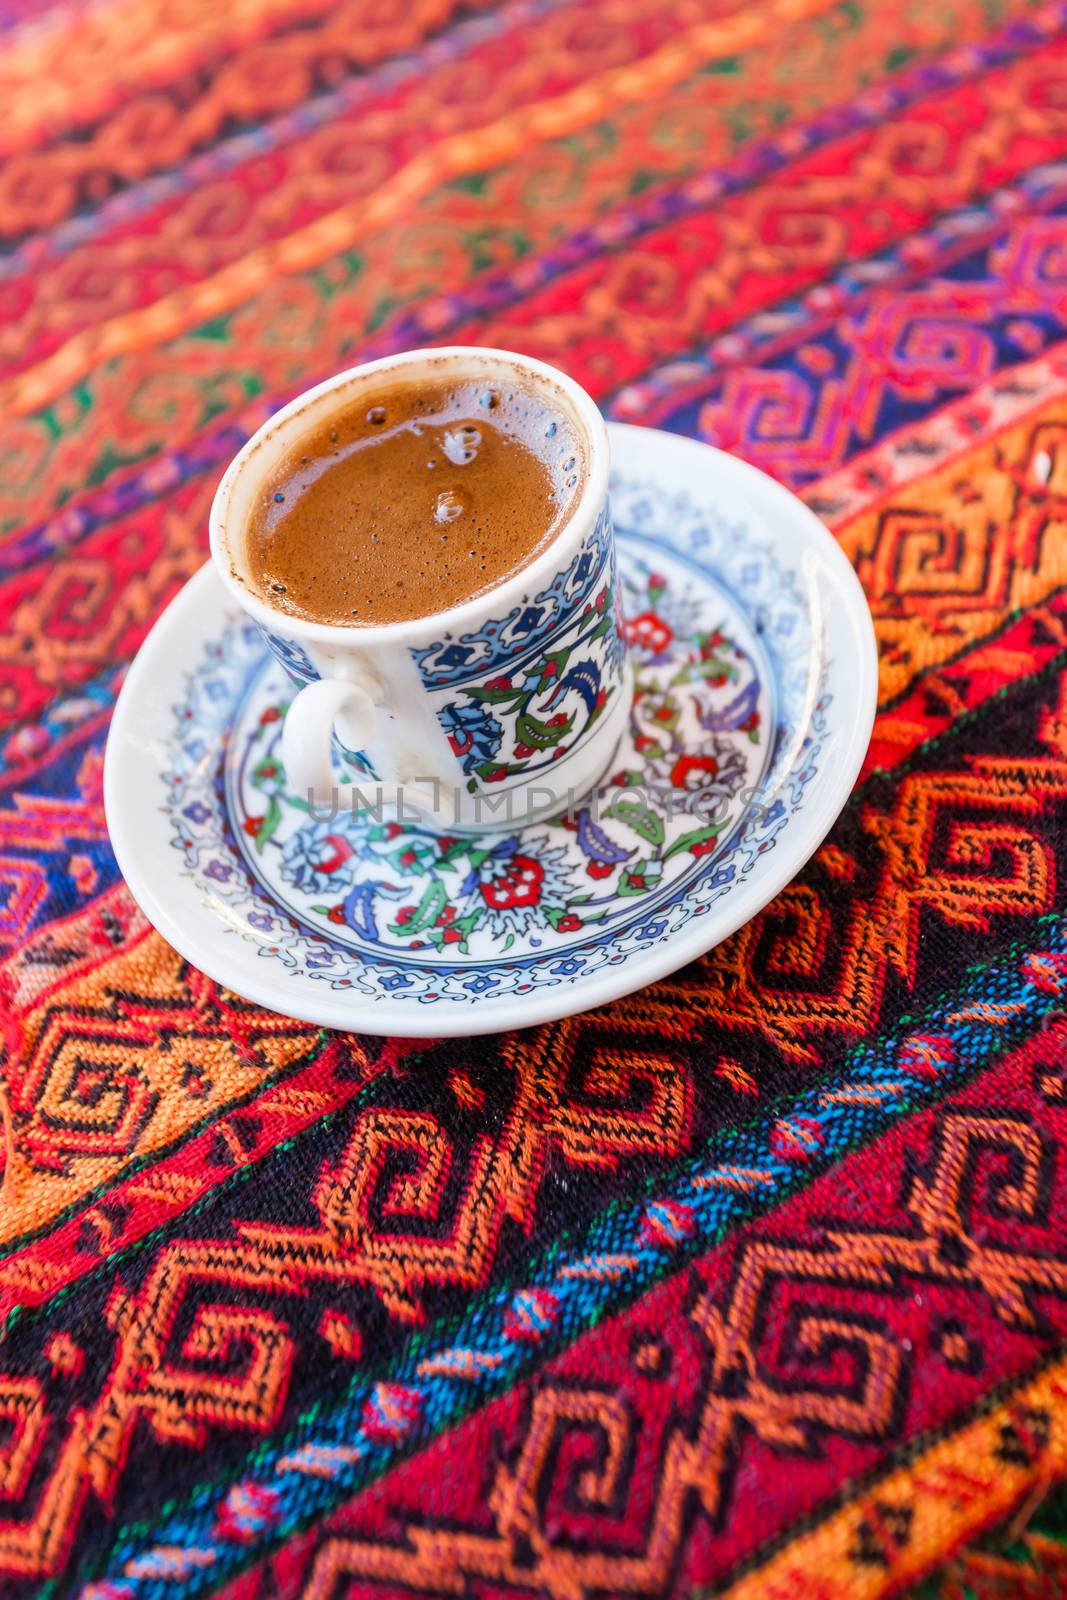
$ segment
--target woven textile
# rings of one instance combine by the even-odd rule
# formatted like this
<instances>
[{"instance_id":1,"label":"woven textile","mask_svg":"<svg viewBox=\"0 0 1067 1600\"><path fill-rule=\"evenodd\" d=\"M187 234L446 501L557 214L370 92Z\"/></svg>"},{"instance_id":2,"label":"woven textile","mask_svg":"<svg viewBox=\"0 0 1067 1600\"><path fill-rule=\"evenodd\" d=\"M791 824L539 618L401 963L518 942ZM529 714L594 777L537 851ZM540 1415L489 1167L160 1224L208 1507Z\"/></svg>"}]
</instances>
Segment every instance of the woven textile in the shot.
<instances>
[{"instance_id":1,"label":"woven textile","mask_svg":"<svg viewBox=\"0 0 1067 1600\"><path fill-rule=\"evenodd\" d=\"M1067 490L1067 0L384 0L0 0L0 1000L4 1169L0 1208L0 1594L96 1600L404 1596L826 1600L1057 1593L1067 1584ZM866 587L880 648L880 707L865 772L827 844L765 913L696 965L615 1007L508 1037L444 1044L331 1035L256 1008L191 968L150 929L119 878L104 824L100 778L110 712L126 666L160 611L206 556L206 511L224 463L274 408L308 384L360 359L434 341L500 344L565 367L617 418L686 433L730 448L797 490L831 527Z\"/></svg>"}]
</instances>

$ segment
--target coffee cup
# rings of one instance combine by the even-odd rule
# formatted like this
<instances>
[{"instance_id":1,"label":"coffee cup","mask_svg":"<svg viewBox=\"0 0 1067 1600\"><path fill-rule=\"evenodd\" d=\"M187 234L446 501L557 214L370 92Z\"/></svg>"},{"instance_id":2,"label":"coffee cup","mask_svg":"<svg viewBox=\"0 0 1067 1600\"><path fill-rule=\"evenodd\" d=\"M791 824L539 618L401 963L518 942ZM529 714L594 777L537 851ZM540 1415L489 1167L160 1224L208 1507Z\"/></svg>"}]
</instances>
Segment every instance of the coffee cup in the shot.
<instances>
[{"instance_id":1,"label":"coffee cup","mask_svg":"<svg viewBox=\"0 0 1067 1600\"><path fill-rule=\"evenodd\" d=\"M440 831L474 832L515 826L564 811L593 788L608 769L628 717L631 691L623 632L608 493L608 439L597 406L577 383L544 363L511 352L458 346L395 355L340 373L296 398L269 419L234 458L217 490L210 514L211 557L230 597L253 619L295 687L283 728L282 757L290 790L320 815L382 810ZM247 544L248 528L281 464L311 434L360 403L386 377L417 379L431 364L436 380L444 370L459 380L525 384L563 408L581 446L584 473L562 526L528 564L489 589L446 609L399 621L353 626L295 615L253 584Z\"/></svg>"}]
</instances>

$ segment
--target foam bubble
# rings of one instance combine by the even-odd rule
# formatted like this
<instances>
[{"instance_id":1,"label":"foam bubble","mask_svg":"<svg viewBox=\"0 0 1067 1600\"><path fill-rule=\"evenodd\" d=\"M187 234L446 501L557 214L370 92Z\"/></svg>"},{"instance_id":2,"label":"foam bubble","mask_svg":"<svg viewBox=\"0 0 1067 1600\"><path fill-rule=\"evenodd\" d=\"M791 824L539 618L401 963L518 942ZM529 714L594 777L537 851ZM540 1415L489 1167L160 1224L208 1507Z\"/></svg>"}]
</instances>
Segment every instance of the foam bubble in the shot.
<instances>
[{"instance_id":1,"label":"foam bubble","mask_svg":"<svg viewBox=\"0 0 1067 1600\"><path fill-rule=\"evenodd\" d=\"M474 459L482 442L479 430L471 424L464 424L458 428L445 430L441 442L444 453L453 465L465 465Z\"/></svg>"},{"instance_id":2,"label":"foam bubble","mask_svg":"<svg viewBox=\"0 0 1067 1600\"><path fill-rule=\"evenodd\" d=\"M447 489L439 492L434 505L435 520L440 524L447 524L455 521L469 509L469 497L462 489Z\"/></svg>"}]
</instances>

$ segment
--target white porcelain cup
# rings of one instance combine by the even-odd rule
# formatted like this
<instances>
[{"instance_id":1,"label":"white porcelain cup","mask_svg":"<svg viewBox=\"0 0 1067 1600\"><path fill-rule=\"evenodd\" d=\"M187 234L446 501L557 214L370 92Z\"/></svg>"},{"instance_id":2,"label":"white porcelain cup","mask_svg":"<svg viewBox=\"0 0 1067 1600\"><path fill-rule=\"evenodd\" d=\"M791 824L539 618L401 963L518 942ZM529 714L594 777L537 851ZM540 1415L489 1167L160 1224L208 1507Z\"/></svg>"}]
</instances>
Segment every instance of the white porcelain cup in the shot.
<instances>
[{"instance_id":1,"label":"white porcelain cup","mask_svg":"<svg viewBox=\"0 0 1067 1600\"><path fill-rule=\"evenodd\" d=\"M545 364L513 353L473 347L448 347L393 356L344 372L306 392L274 415L237 454L218 488L210 516L211 555L230 595L254 619L297 687L283 728L282 755L290 791L316 807L341 812L395 808L401 819L462 832L509 826L562 811L595 786L607 769L628 716L630 698L608 498L608 441L604 421L592 400L574 381ZM499 384L518 380L568 412L584 445L587 476L567 522L530 564L489 591L452 608L410 620L373 626L348 626L307 621L276 608L250 586L244 535L278 464L334 414L360 404L360 392L388 373L414 377L432 361L435 374Z\"/></svg>"}]
</instances>

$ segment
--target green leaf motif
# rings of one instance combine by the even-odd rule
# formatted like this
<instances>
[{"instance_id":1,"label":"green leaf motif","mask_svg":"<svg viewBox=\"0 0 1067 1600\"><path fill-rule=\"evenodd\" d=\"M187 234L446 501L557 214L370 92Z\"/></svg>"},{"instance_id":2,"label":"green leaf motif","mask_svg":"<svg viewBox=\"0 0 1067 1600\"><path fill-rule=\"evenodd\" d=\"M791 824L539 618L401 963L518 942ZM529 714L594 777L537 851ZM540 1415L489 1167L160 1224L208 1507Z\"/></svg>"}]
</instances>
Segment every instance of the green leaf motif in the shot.
<instances>
[{"instance_id":1,"label":"green leaf motif","mask_svg":"<svg viewBox=\"0 0 1067 1600\"><path fill-rule=\"evenodd\" d=\"M737 666L733 663L718 657L714 657L709 659L685 664L671 680L671 687L701 678L705 680L723 678L732 683L736 683L740 676Z\"/></svg>"},{"instance_id":2,"label":"green leaf motif","mask_svg":"<svg viewBox=\"0 0 1067 1600\"><path fill-rule=\"evenodd\" d=\"M438 880L433 880L428 886L413 917L404 924L396 923L389 925L391 932L403 935L415 934L433 925L447 903L447 895L444 887Z\"/></svg>"},{"instance_id":3,"label":"green leaf motif","mask_svg":"<svg viewBox=\"0 0 1067 1600\"><path fill-rule=\"evenodd\" d=\"M622 876L617 891L621 897L630 897L647 893L657 886L659 874L646 874L632 870ZM643 880L635 884L633 880L635 876Z\"/></svg>"},{"instance_id":4,"label":"green leaf motif","mask_svg":"<svg viewBox=\"0 0 1067 1600\"><path fill-rule=\"evenodd\" d=\"M462 691L471 698L478 701L491 704L521 703L526 697L526 691L521 687L516 687L493 689L482 686L471 688L466 688Z\"/></svg>"},{"instance_id":5,"label":"green leaf motif","mask_svg":"<svg viewBox=\"0 0 1067 1600\"><path fill-rule=\"evenodd\" d=\"M262 853L265 846L279 826L283 815L282 809L279 798L275 795L270 798L263 821L256 835L255 844L257 853Z\"/></svg>"},{"instance_id":6,"label":"green leaf motif","mask_svg":"<svg viewBox=\"0 0 1067 1600\"><path fill-rule=\"evenodd\" d=\"M641 838L654 847L662 845L665 836L663 820L660 815L647 806L643 801L621 794L612 801L605 815L626 824Z\"/></svg>"},{"instance_id":7,"label":"green leaf motif","mask_svg":"<svg viewBox=\"0 0 1067 1600\"><path fill-rule=\"evenodd\" d=\"M718 836L725 825L725 821L686 833L674 841L664 854L664 863L675 855Z\"/></svg>"},{"instance_id":8,"label":"green leaf motif","mask_svg":"<svg viewBox=\"0 0 1067 1600\"><path fill-rule=\"evenodd\" d=\"M457 948L462 952L466 952L468 937L480 919L480 912L475 912L451 922L447 927L431 927L427 934L428 940L436 947L441 948L445 943L445 934L450 931L460 933L460 939L452 941L449 948Z\"/></svg>"},{"instance_id":9,"label":"green leaf motif","mask_svg":"<svg viewBox=\"0 0 1067 1600\"><path fill-rule=\"evenodd\" d=\"M566 737L574 726L574 714L569 715L562 724L556 727L551 727L543 720L524 712L516 719L515 732L517 741L542 751L555 747Z\"/></svg>"}]
</instances>

